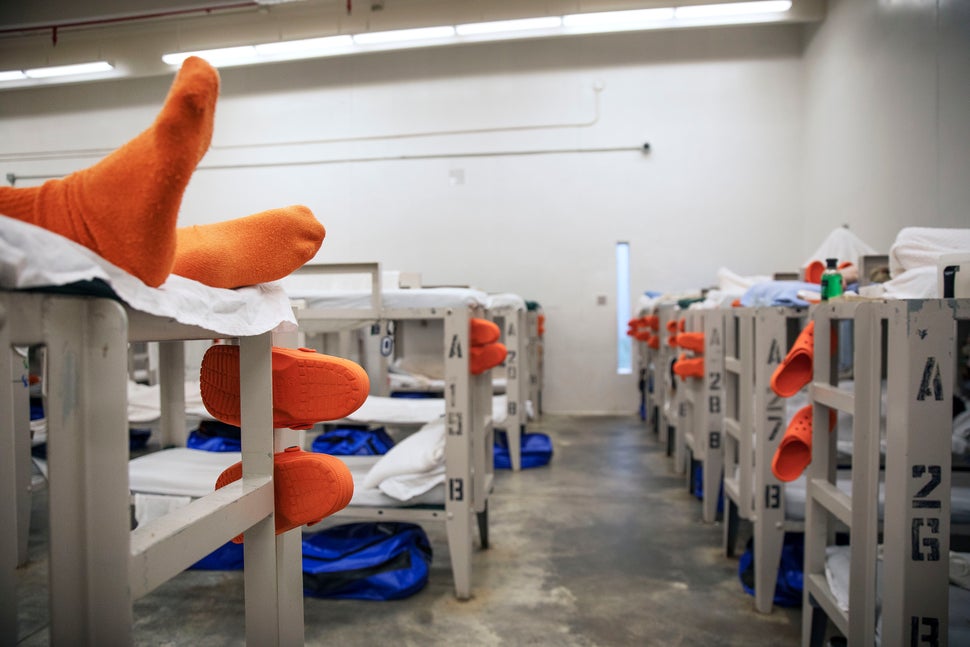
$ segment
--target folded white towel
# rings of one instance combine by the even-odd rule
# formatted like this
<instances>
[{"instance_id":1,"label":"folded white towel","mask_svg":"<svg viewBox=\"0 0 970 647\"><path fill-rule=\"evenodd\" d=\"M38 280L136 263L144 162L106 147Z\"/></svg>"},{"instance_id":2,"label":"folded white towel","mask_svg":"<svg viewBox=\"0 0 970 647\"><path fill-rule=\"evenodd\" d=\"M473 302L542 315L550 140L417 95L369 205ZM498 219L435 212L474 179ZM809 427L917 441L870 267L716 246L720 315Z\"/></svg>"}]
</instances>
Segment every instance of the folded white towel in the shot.
<instances>
[{"instance_id":1,"label":"folded white towel","mask_svg":"<svg viewBox=\"0 0 970 647\"><path fill-rule=\"evenodd\" d=\"M445 423L443 418L425 425L417 432L405 438L393 447L371 468L362 484L364 488L380 487L385 480L394 477L425 475L444 465L445 453Z\"/></svg>"}]
</instances>

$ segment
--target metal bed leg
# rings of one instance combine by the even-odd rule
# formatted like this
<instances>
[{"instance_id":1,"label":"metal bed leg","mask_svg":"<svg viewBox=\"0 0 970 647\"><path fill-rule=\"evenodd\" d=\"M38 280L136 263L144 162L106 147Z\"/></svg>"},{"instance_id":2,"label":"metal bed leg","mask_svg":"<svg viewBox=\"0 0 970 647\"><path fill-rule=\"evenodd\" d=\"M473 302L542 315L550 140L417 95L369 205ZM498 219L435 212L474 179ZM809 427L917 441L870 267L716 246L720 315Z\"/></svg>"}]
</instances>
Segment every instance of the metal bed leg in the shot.
<instances>
[{"instance_id":1,"label":"metal bed leg","mask_svg":"<svg viewBox=\"0 0 970 647\"><path fill-rule=\"evenodd\" d=\"M17 371L11 346L7 317L8 313L0 303L0 375L4 376L7 388L0 389L0 413L3 417L0 430L0 493L4 493L0 498L0 599L5 601L0 607L0 644L13 645L17 643L16 569L18 565L20 535L25 533L19 525L19 507L21 503L18 490L17 463L20 459L16 438L17 428L13 403L13 389L17 388L15 377Z\"/></svg>"},{"instance_id":2,"label":"metal bed leg","mask_svg":"<svg viewBox=\"0 0 970 647\"><path fill-rule=\"evenodd\" d=\"M737 539L740 522L737 505L729 497L725 497L724 502L724 532L723 532L725 556L730 558L735 556Z\"/></svg>"},{"instance_id":3,"label":"metal bed leg","mask_svg":"<svg viewBox=\"0 0 970 647\"><path fill-rule=\"evenodd\" d=\"M51 644L85 644L98 645L129 644L132 639L132 606L129 594L127 569L130 526L128 499L128 444L126 398L118 396L126 392L128 319L119 303L101 299L71 299L43 297L34 311L32 324L42 328L49 347L48 447L50 507L50 558Z\"/></svg>"},{"instance_id":4,"label":"metal bed leg","mask_svg":"<svg viewBox=\"0 0 970 647\"><path fill-rule=\"evenodd\" d=\"M488 517L487 501L485 510L477 513L477 518L480 541L482 550L489 548Z\"/></svg>"}]
</instances>

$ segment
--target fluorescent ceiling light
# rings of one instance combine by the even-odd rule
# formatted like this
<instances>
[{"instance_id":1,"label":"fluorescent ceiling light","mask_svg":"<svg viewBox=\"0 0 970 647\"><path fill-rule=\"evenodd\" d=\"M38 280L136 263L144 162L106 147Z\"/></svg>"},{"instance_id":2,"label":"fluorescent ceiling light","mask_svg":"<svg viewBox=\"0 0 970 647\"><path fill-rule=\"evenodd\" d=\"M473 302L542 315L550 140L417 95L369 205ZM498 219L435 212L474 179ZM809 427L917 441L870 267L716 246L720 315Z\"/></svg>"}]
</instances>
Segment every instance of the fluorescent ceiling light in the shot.
<instances>
[{"instance_id":1,"label":"fluorescent ceiling light","mask_svg":"<svg viewBox=\"0 0 970 647\"><path fill-rule=\"evenodd\" d=\"M0 82L10 81L17 80L22 80L28 78L22 71L18 70L11 70L9 71L0 71Z\"/></svg>"},{"instance_id":2,"label":"fluorescent ceiling light","mask_svg":"<svg viewBox=\"0 0 970 647\"><path fill-rule=\"evenodd\" d=\"M258 61L256 50L253 45L242 46L168 54L163 55L162 60L166 63L172 65L180 65L186 59L192 56L196 56L205 60L215 67L247 64Z\"/></svg>"},{"instance_id":3,"label":"fluorescent ceiling light","mask_svg":"<svg viewBox=\"0 0 970 647\"><path fill-rule=\"evenodd\" d=\"M335 36L291 41L258 44L254 46L257 54L261 56L280 57L298 57L309 55L325 54L327 50L344 47L353 46L353 38L349 35L339 35Z\"/></svg>"},{"instance_id":4,"label":"fluorescent ceiling light","mask_svg":"<svg viewBox=\"0 0 970 647\"><path fill-rule=\"evenodd\" d=\"M652 9L603 12L576 14L567 15L563 17L563 25L569 28L588 29L600 31L617 30L633 30L641 28L645 24L669 20L674 17L674 8L653 8Z\"/></svg>"},{"instance_id":5,"label":"fluorescent ceiling light","mask_svg":"<svg viewBox=\"0 0 970 647\"><path fill-rule=\"evenodd\" d=\"M735 3L683 6L676 8L676 18L715 17L787 12L792 6L791 0L765 0L763 1L743 2Z\"/></svg>"},{"instance_id":6,"label":"fluorescent ceiling light","mask_svg":"<svg viewBox=\"0 0 970 647\"><path fill-rule=\"evenodd\" d=\"M371 32L354 35L353 39L355 43L363 45L391 43L398 43L410 41L421 41L453 37L456 29L452 26L438 26L436 27L421 28L376 32Z\"/></svg>"},{"instance_id":7,"label":"fluorescent ceiling light","mask_svg":"<svg viewBox=\"0 0 970 647\"><path fill-rule=\"evenodd\" d=\"M455 29L458 35L464 36L468 35L491 34L519 31L549 29L554 29L562 26L562 18L557 16L487 22L471 23L457 25Z\"/></svg>"},{"instance_id":8,"label":"fluorescent ceiling light","mask_svg":"<svg viewBox=\"0 0 970 647\"><path fill-rule=\"evenodd\" d=\"M110 63L103 61L87 63L46 67L24 70L23 74L29 78L36 79L75 75L89 74L110 71L114 69Z\"/></svg>"}]
</instances>

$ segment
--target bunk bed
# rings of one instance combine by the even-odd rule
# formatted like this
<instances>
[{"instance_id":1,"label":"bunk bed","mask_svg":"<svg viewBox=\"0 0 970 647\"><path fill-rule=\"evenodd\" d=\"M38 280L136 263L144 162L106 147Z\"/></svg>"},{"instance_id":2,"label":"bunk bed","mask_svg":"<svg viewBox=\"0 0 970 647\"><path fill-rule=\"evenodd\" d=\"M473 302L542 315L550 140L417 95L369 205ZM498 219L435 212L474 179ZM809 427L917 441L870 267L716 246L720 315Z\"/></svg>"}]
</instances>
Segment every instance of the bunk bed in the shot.
<instances>
[{"instance_id":1,"label":"bunk bed","mask_svg":"<svg viewBox=\"0 0 970 647\"><path fill-rule=\"evenodd\" d=\"M240 532L246 531L245 613L247 645L303 644L303 618L299 533L275 536L273 520L273 449L270 352L273 332L295 324L285 292L269 284L236 291L217 290L174 276L159 289L150 288L82 247L42 229L4 218L0 234L3 284L0 299L0 373L8 377L0 395L4 424L0 439L0 528L0 600L0 634L5 642L17 642L16 565L29 516L29 435L24 435L24 365L14 348L43 345L56 351L47 353L47 404L50 520L50 640L55 644L130 644L133 639L133 602ZM162 341L164 348L160 378L168 404L163 409L163 428L172 435L182 423L184 369L178 358L183 339L239 338L244 378L241 385L244 477L238 482L144 526L131 531L128 492L128 426L125 395L128 376L129 341ZM27 248L29 263L16 263Z\"/></svg>"},{"instance_id":2,"label":"bunk bed","mask_svg":"<svg viewBox=\"0 0 970 647\"><path fill-rule=\"evenodd\" d=\"M958 323L964 332L970 316L970 299L915 299L894 301L830 301L813 308L816 350L830 348L837 323L851 320L853 390L838 386L837 366L828 353L815 353L813 381L810 388L813 411L812 460L807 472L803 620L803 645L822 645L830 624L852 644L946 644L949 620L949 553L952 529L965 535L964 518L951 517L956 510L951 465L952 404ZM837 437L825 431L824 423L833 409L852 415L852 465L850 493L835 485ZM837 523L848 529L850 545L847 604L840 604L832 573L832 537ZM886 416L881 416L881 383L886 381ZM880 469L883 438L885 442L885 470ZM881 579L877 577L880 550L883 554Z\"/></svg>"},{"instance_id":3,"label":"bunk bed","mask_svg":"<svg viewBox=\"0 0 970 647\"><path fill-rule=\"evenodd\" d=\"M657 367L655 371L657 378L654 383L655 395L659 410L658 421L658 440L665 448L667 455L673 457L675 470L679 474L685 472L683 449L679 454L676 450L676 430L682 410L679 404L677 385L673 378L672 365L676 358L676 348L670 344L670 329L676 327L680 312L676 303L661 301L656 307L660 339L657 355Z\"/></svg>"},{"instance_id":4,"label":"bunk bed","mask_svg":"<svg viewBox=\"0 0 970 647\"><path fill-rule=\"evenodd\" d=\"M504 429L507 435L510 463L513 471L519 471L521 467L521 443L525 433L530 408L535 408L528 395L529 377L527 372L529 352L528 315L527 304L522 297L509 293L489 294L486 305L487 315L498 324L501 330L501 341L506 347L508 354L503 364L506 400L506 412L501 422L496 418L493 422L496 427Z\"/></svg>"},{"instance_id":5,"label":"bunk bed","mask_svg":"<svg viewBox=\"0 0 970 647\"><path fill-rule=\"evenodd\" d=\"M534 301L527 301L526 325L527 333L526 367L528 380L527 385L527 400L533 404L533 416L537 419L542 415L542 395L544 387L544 330L545 316L539 303Z\"/></svg>"},{"instance_id":6,"label":"bunk bed","mask_svg":"<svg viewBox=\"0 0 970 647\"><path fill-rule=\"evenodd\" d=\"M702 517L705 522L713 523L717 520L724 460L723 439L724 365L724 316L720 308L691 308L684 313L685 326L677 345L688 351L681 356L689 361L700 361L700 376L687 377L680 382L688 412L682 435L687 454L687 479L690 492L694 490L695 466L700 466ZM690 333L700 333L703 345L688 350L684 340Z\"/></svg>"},{"instance_id":7,"label":"bunk bed","mask_svg":"<svg viewBox=\"0 0 970 647\"><path fill-rule=\"evenodd\" d=\"M469 372L469 326L472 317L486 318L487 296L480 291L458 288L401 289L382 287L380 266L375 263L338 265L307 265L292 276L295 286L286 288L298 305L295 311L301 334L383 324L389 321L427 321L440 323L442 330L439 346L444 369L445 475L439 498L434 505L416 506L406 500L390 507L388 499L380 499L377 505L360 505L363 493L335 517L340 518L396 520L420 523L443 522L446 528L456 596L464 600L471 596L471 561L473 546L473 523L477 519L481 548L488 547L488 498L493 488L493 398L490 370L475 376ZM334 273L353 274L369 278L369 289L346 292L314 288L315 283L321 285ZM362 474L361 466L354 463L355 479ZM414 406L406 401L401 399L402 406ZM381 423L377 418L366 422ZM353 420L363 422L360 416Z\"/></svg>"},{"instance_id":8,"label":"bunk bed","mask_svg":"<svg viewBox=\"0 0 970 647\"><path fill-rule=\"evenodd\" d=\"M730 308L725 310L725 411L722 425L724 436L724 551L727 556L734 556L741 520L750 523L753 540L755 607L761 613L771 613L785 533L803 531L803 516L791 513L800 503L789 499L799 493L774 475L771 468L772 458L781 440L790 416L791 403L773 392L770 385L771 376L784 357L807 318L807 308L776 306Z\"/></svg>"}]
</instances>

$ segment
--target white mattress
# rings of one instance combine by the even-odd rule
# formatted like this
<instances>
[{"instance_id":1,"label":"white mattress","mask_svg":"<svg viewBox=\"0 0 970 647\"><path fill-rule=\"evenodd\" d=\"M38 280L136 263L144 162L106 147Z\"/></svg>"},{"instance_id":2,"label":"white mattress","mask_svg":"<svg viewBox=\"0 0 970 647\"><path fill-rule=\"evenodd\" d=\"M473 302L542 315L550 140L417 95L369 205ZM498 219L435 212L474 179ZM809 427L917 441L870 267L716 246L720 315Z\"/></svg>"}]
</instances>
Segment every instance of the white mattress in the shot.
<instances>
[{"instance_id":1,"label":"white mattress","mask_svg":"<svg viewBox=\"0 0 970 647\"><path fill-rule=\"evenodd\" d=\"M489 309L500 308L504 308L508 307L526 309L526 302L521 296L511 293L498 293L487 295L487 306Z\"/></svg>"},{"instance_id":2,"label":"white mattress","mask_svg":"<svg viewBox=\"0 0 970 647\"><path fill-rule=\"evenodd\" d=\"M826 561L825 572L827 583L841 611L848 611L849 590L850 546L829 546L826 550ZM970 590L951 584L949 588L949 617L948 642L952 645L970 645ZM877 590L881 590L883 565L881 553L877 565ZM876 610L878 615L876 634L879 642L881 630L881 604L877 599ZM951 553L951 574L955 561L965 560L965 554Z\"/></svg>"},{"instance_id":3,"label":"white mattress","mask_svg":"<svg viewBox=\"0 0 970 647\"><path fill-rule=\"evenodd\" d=\"M172 497L176 500L168 508L186 504L192 499L202 497L214 491L217 477L229 466L241 460L241 452L212 452L187 448L172 448L152 453L132 460L129 464L129 488L134 497L137 519L142 523L158 514L145 513L147 508L157 509L166 505L161 497ZM350 506L391 507L444 504L444 488L440 485L404 503L387 495L377 488L366 488L360 487L371 468L381 456L339 456L350 468L354 478L355 490Z\"/></svg>"},{"instance_id":4,"label":"white mattress","mask_svg":"<svg viewBox=\"0 0 970 647\"><path fill-rule=\"evenodd\" d=\"M425 392L442 393L445 387L445 380L434 378L423 375L404 371L397 368L391 367L388 372L390 392L412 392L421 393ZM507 378L499 377L493 377L492 381L494 393L504 393L507 387Z\"/></svg>"},{"instance_id":5,"label":"white mattress","mask_svg":"<svg viewBox=\"0 0 970 647\"><path fill-rule=\"evenodd\" d=\"M369 396L361 407L344 419L348 421L362 424L413 425L423 425L445 415L445 401L441 398L395 398L379 396ZM492 413L494 425L504 421L507 415L507 396L497 395L492 398L493 408Z\"/></svg>"},{"instance_id":6,"label":"white mattress","mask_svg":"<svg viewBox=\"0 0 970 647\"><path fill-rule=\"evenodd\" d=\"M404 289L386 288L380 293L384 309L414 309L479 306L486 307L488 298L487 294L481 291L467 288L430 288ZM293 287L287 289L290 298L303 300L308 308L334 310L367 308L371 306L371 293L367 291L315 291Z\"/></svg>"},{"instance_id":7,"label":"white mattress","mask_svg":"<svg viewBox=\"0 0 970 647\"><path fill-rule=\"evenodd\" d=\"M804 520L805 516L806 486L806 478L804 475L794 481L784 484L786 518L793 520ZM960 486L951 486L951 523L958 524L970 524L970 487ZM851 494L851 472L846 470L840 470L837 477L837 487L846 494ZM880 487L879 518L883 518L883 496L882 489Z\"/></svg>"},{"instance_id":8,"label":"white mattress","mask_svg":"<svg viewBox=\"0 0 970 647\"><path fill-rule=\"evenodd\" d=\"M161 287L153 288L84 247L48 230L0 215L0 288L12 290L66 285L82 281L100 280L109 285L118 296L135 310L158 316L170 318L183 324L197 326L228 336L249 336L271 331L291 331L296 329L296 322L289 299L279 283L268 283L232 290L210 287L183 277L171 275Z\"/></svg>"}]
</instances>

